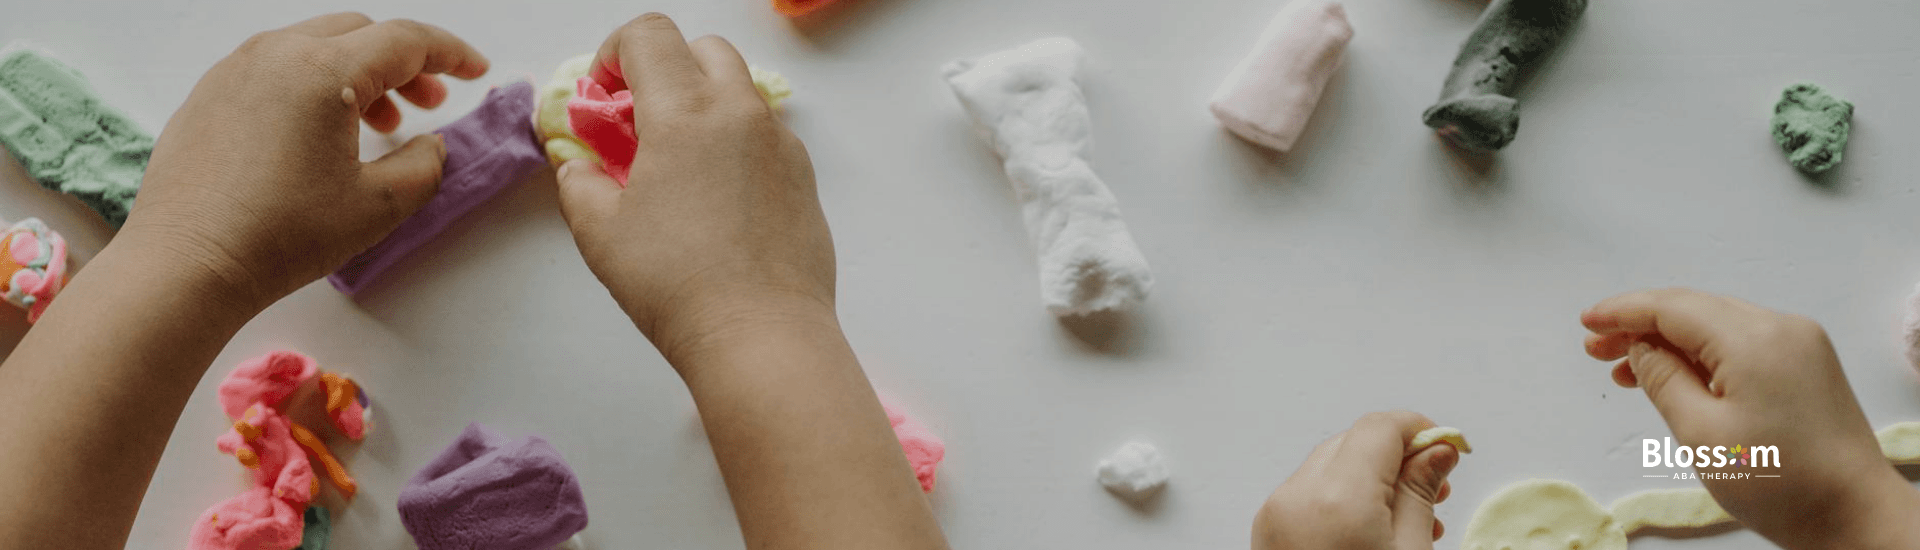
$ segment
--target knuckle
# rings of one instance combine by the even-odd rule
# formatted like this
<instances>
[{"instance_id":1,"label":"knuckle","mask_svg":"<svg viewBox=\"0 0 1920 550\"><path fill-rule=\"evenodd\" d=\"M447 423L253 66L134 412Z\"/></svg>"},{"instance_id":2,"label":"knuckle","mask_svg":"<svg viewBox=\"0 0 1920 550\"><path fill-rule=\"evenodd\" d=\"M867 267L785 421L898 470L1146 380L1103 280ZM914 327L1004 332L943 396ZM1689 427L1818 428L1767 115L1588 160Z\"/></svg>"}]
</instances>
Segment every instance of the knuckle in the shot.
<instances>
[{"instance_id":1,"label":"knuckle","mask_svg":"<svg viewBox=\"0 0 1920 550\"><path fill-rule=\"evenodd\" d=\"M677 28L671 18L661 12L647 12L631 20L620 28L619 33L623 35L628 35L651 31L656 31Z\"/></svg>"},{"instance_id":2,"label":"knuckle","mask_svg":"<svg viewBox=\"0 0 1920 550\"><path fill-rule=\"evenodd\" d=\"M271 31L252 36L239 47L231 58L242 72L255 80L290 83L300 86L309 86L316 89L329 88L338 84L342 73L340 65L344 52L330 42L294 34Z\"/></svg>"},{"instance_id":3,"label":"knuckle","mask_svg":"<svg viewBox=\"0 0 1920 550\"><path fill-rule=\"evenodd\" d=\"M1686 287L1673 286L1655 289L1647 293L1655 298L1666 299L1670 299L1692 294L1696 294L1698 292Z\"/></svg>"},{"instance_id":4,"label":"knuckle","mask_svg":"<svg viewBox=\"0 0 1920 550\"><path fill-rule=\"evenodd\" d=\"M1370 412L1363 415L1354 423L1355 428L1365 425L1389 425L1393 424L1405 414L1411 414L1404 411L1399 411L1380 411Z\"/></svg>"},{"instance_id":5,"label":"knuckle","mask_svg":"<svg viewBox=\"0 0 1920 550\"><path fill-rule=\"evenodd\" d=\"M656 28L663 28L672 27L675 25L671 18L665 14L657 11L655 12L648 12L639 16L634 20L638 23Z\"/></svg>"},{"instance_id":6,"label":"knuckle","mask_svg":"<svg viewBox=\"0 0 1920 550\"><path fill-rule=\"evenodd\" d=\"M373 20L364 13L356 11L338 12L334 15L350 21L356 24L356 26L365 26L373 24Z\"/></svg>"},{"instance_id":7,"label":"knuckle","mask_svg":"<svg viewBox=\"0 0 1920 550\"><path fill-rule=\"evenodd\" d=\"M290 40L286 33L277 30L261 32L251 35L236 48L235 56L250 58L270 57L278 50L283 49Z\"/></svg>"},{"instance_id":8,"label":"knuckle","mask_svg":"<svg viewBox=\"0 0 1920 550\"><path fill-rule=\"evenodd\" d=\"M1823 326L1813 319L1802 315L1791 314L1786 316L1784 323L1787 330L1800 341L1810 344L1825 344L1829 342L1829 337Z\"/></svg>"},{"instance_id":9,"label":"knuckle","mask_svg":"<svg viewBox=\"0 0 1920 550\"><path fill-rule=\"evenodd\" d=\"M1825 332L1824 327L1817 321L1807 316L1796 314L1790 314L1786 316L1788 325L1796 332L1808 336L1824 336Z\"/></svg>"},{"instance_id":10,"label":"knuckle","mask_svg":"<svg viewBox=\"0 0 1920 550\"><path fill-rule=\"evenodd\" d=\"M432 33L432 29L428 25L412 19L399 18L386 21L382 24L390 27L395 31L413 39L424 39L430 37Z\"/></svg>"},{"instance_id":11,"label":"knuckle","mask_svg":"<svg viewBox=\"0 0 1920 550\"><path fill-rule=\"evenodd\" d=\"M325 76L329 84L337 85L340 81L343 73L339 64L345 55L338 48L330 44L315 42L299 47L293 47L284 52L285 57L289 62L286 70L294 71L301 74L316 74ZM336 91L331 85L326 91L331 92Z\"/></svg>"},{"instance_id":12,"label":"knuckle","mask_svg":"<svg viewBox=\"0 0 1920 550\"><path fill-rule=\"evenodd\" d=\"M704 49L709 48L730 49L734 46L724 37L712 34L708 34L700 37L690 42L691 47Z\"/></svg>"},{"instance_id":13,"label":"knuckle","mask_svg":"<svg viewBox=\"0 0 1920 550\"><path fill-rule=\"evenodd\" d=\"M1780 314L1767 321L1763 326L1761 332L1765 341L1771 341L1810 342L1825 339L1826 335L1823 327L1816 321L1804 316L1795 314Z\"/></svg>"}]
</instances>

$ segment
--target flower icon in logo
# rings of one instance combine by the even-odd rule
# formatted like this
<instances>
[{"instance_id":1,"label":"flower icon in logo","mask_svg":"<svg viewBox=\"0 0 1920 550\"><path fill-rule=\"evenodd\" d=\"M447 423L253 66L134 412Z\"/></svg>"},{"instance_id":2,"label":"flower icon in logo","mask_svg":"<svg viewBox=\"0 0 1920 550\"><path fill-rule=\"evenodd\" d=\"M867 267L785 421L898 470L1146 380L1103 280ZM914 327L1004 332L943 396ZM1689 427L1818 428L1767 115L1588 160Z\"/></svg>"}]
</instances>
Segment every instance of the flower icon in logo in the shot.
<instances>
[{"instance_id":1,"label":"flower icon in logo","mask_svg":"<svg viewBox=\"0 0 1920 550\"><path fill-rule=\"evenodd\" d=\"M1734 458L1730 461L1730 465L1747 465L1749 462L1748 451L1740 445L1735 445L1730 451Z\"/></svg>"}]
</instances>

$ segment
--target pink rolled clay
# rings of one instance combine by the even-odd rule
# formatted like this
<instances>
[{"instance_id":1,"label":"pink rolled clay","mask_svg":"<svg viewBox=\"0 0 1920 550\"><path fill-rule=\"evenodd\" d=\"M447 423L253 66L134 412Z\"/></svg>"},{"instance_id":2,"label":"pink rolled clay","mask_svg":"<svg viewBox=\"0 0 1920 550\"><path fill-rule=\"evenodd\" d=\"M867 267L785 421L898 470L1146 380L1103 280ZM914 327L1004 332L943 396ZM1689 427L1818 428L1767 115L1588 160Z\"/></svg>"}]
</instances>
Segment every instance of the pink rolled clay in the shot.
<instances>
[{"instance_id":1,"label":"pink rolled clay","mask_svg":"<svg viewBox=\"0 0 1920 550\"><path fill-rule=\"evenodd\" d=\"M1251 51L1228 76L1211 100L1210 109L1226 128L1243 139L1284 153L1290 150L1304 129L1329 79L1342 63L1344 49L1354 34L1341 4L1324 0L1291 0L1269 24Z\"/></svg>"}]
</instances>

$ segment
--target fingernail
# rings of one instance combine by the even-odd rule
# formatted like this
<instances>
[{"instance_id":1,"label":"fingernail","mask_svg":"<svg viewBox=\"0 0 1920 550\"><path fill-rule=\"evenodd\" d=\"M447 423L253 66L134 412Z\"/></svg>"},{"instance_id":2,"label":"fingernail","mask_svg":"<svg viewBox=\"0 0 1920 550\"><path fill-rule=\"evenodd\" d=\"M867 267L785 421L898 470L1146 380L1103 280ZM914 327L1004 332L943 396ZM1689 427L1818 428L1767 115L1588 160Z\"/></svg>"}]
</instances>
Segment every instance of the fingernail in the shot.
<instances>
[{"instance_id":1,"label":"fingernail","mask_svg":"<svg viewBox=\"0 0 1920 550\"><path fill-rule=\"evenodd\" d=\"M571 160L562 164L558 169L556 173L556 179L565 179L573 169L574 164Z\"/></svg>"},{"instance_id":2,"label":"fingernail","mask_svg":"<svg viewBox=\"0 0 1920 550\"><path fill-rule=\"evenodd\" d=\"M436 133L434 134L437 144L439 153L439 157L443 160L448 156L448 151L444 134Z\"/></svg>"}]
</instances>

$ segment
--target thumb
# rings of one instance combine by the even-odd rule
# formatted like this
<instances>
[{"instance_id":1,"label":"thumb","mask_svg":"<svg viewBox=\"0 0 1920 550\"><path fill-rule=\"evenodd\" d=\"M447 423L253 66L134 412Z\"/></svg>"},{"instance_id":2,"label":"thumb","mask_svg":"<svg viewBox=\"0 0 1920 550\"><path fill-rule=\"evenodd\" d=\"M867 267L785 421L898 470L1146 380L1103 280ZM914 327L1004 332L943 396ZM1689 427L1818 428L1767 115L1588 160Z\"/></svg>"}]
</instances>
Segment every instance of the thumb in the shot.
<instances>
[{"instance_id":1,"label":"thumb","mask_svg":"<svg viewBox=\"0 0 1920 550\"><path fill-rule=\"evenodd\" d=\"M575 228L591 224L595 220L603 218L618 201L621 186L593 161L586 159L573 159L559 167L556 177L558 184L558 197L562 213L569 226Z\"/></svg>"},{"instance_id":2,"label":"thumb","mask_svg":"<svg viewBox=\"0 0 1920 550\"><path fill-rule=\"evenodd\" d=\"M400 147L371 162L362 165L361 182L383 192L390 192L396 210L403 218L414 213L436 194L442 177L446 153L444 139L437 134L424 134L411 139Z\"/></svg>"},{"instance_id":3,"label":"thumb","mask_svg":"<svg viewBox=\"0 0 1920 550\"><path fill-rule=\"evenodd\" d=\"M1396 550L1431 550L1436 536L1434 506L1440 499L1448 475L1458 462L1460 452L1449 444L1439 444L1427 448L1404 461L1396 484L1392 510L1392 525Z\"/></svg>"},{"instance_id":4,"label":"thumb","mask_svg":"<svg viewBox=\"0 0 1920 550\"><path fill-rule=\"evenodd\" d=\"M1706 383L1687 360L1668 347L1642 341L1634 343L1628 350L1628 365L1639 385L1671 427L1686 419L1697 417L1699 408L1713 399Z\"/></svg>"}]
</instances>

